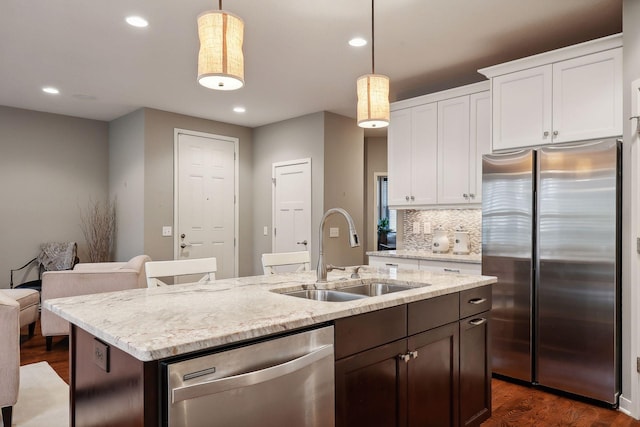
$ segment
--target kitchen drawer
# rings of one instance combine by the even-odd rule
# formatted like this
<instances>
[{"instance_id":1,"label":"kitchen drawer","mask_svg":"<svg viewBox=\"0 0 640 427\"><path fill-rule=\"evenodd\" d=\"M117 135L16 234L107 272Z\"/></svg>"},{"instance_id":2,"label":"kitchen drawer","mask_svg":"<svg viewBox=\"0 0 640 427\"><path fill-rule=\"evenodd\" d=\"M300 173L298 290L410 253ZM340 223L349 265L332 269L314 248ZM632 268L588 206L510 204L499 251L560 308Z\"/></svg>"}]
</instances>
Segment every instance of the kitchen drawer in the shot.
<instances>
[{"instance_id":1,"label":"kitchen drawer","mask_svg":"<svg viewBox=\"0 0 640 427\"><path fill-rule=\"evenodd\" d=\"M362 314L336 320L335 323L335 358L338 359L375 347L406 337L407 327L407 305L403 305Z\"/></svg>"},{"instance_id":2,"label":"kitchen drawer","mask_svg":"<svg viewBox=\"0 0 640 427\"><path fill-rule=\"evenodd\" d=\"M408 269L417 270L420 268L419 264L419 260L415 259L400 258L394 257L387 257L369 256L369 265L375 267L404 269Z\"/></svg>"},{"instance_id":3,"label":"kitchen drawer","mask_svg":"<svg viewBox=\"0 0 640 427\"><path fill-rule=\"evenodd\" d=\"M434 272L477 275L481 275L481 264L480 264L440 261L424 260L420 260L420 270L430 271Z\"/></svg>"},{"instance_id":4,"label":"kitchen drawer","mask_svg":"<svg viewBox=\"0 0 640 427\"><path fill-rule=\"evenodd\" d=\"M418 333L452 322L457 322L459 319L459 293L446 295L432 298L408 304L408 335L412 335Z\"/></svg>"},{"instance_id":5,"label":"kitchen drawer","mask_svg":"<svg viewBox=\"0 0 640 427\"><path fill-rule=\"evenodd\" d=\"M491 309L492 303L492 288L490 285L462 291L460 293L460 298L459 302L460 306L460 318L465 318Z\"/></svg>"}]
</instances>

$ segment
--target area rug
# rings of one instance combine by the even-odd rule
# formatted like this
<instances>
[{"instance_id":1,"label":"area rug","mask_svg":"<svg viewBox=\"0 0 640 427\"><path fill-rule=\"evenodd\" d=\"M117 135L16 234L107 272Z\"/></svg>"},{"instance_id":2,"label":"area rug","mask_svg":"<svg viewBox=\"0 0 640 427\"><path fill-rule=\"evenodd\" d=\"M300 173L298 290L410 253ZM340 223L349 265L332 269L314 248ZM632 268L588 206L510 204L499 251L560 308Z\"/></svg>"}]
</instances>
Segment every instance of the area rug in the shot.
<instances>
[{"instance_id":1,"label":"area rug","mask_svg":"<svg viewBox=\"0 0 640 427\"><path fill-rule=\"evenodd\" d=\"M12 425L16 427L67 427L69 423L69 392L68 386L46 361L22 366L20 370L20 384L18 400L14 407Z\"/></svg>"}]
</instances>

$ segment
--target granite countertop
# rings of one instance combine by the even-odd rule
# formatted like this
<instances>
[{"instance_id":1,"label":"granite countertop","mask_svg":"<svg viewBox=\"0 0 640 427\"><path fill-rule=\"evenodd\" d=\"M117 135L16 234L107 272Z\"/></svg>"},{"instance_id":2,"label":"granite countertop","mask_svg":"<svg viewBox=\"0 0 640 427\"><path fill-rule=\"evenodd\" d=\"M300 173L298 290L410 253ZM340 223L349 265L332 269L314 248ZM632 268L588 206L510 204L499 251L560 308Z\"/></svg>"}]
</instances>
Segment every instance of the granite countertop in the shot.
<instances>
[{"instance_id":1,"label":"granite countertop","mask_svg":"<svg viewBox=\"0 0 640 427\"><path fill-rule=\"evenodd\" d=\"M464 263L481 264L482 260L481 254L472 254L464 255L449 253L440 254L429 251L407 250L390 250L386 251L370 251L366 252L366 255L371 256L390 257L408 259L427 260L449 262L457 262Z\"/></svg>"},{"instance_id":2,"label":"granite countertop","mask_svg":"<svg viewBox=\"0 0 640 427\"><path fill-rule=\"evenodd\" d=\"M45 300L43 306L100 339L143 361L155 360L304 327L340 318L495 283L496 277L436 273L425 271L402 271L364 266L361 270L361 279L350 279L350 272L333 271L328 274L328 284L316 285L316 272L294 273L218 280L210 282L141 289ZM323 302L283 295L276 293L314 287L337 288L350 284L376 281L414 285L416 289L344 302Z\"/></svg>"}]
</instances>

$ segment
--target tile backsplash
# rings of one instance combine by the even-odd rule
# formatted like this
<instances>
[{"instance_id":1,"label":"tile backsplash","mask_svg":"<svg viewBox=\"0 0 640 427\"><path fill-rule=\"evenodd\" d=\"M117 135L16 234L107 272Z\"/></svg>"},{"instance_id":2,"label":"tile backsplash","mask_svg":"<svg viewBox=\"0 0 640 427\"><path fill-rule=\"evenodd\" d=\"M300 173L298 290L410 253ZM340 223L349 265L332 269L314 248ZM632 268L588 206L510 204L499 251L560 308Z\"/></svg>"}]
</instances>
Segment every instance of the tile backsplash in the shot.
<instances>
[{"instance_id":1,"label":"tile backsplash","mask_svg":"<svg viewBox=\"0 0 640 427\"><path fill-rule=\"evenodd\" d=\"M465 231L469 231L470 245L470 251L477 254L481 253L481 245L482 213L481 209L444 209L442 210L406 210L404 214L403 225L403 249L410 250L423 250L430 251L432 247L433 230L438 226L442 226L448 233L451 249L453 246L454 231L460 226L464 227ZM424 233L424 223L430 223L431 227L431 234ZM418 225L420 229L415 232L413 225Z\"/></svg>"}]
</instances>

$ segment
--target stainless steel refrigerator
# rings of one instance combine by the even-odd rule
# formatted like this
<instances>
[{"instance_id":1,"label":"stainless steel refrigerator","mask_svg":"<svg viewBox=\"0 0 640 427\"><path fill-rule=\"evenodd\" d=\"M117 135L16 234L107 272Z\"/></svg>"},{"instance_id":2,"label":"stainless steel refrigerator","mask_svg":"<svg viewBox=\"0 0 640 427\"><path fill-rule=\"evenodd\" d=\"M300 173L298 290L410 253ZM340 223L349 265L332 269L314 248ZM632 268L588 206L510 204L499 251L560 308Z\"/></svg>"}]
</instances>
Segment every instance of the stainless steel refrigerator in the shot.
<instances>
[{"instance_id":1,"label":"stainless steel refrigerator","mask_svg":"<svg viewBox=\"0 0 640 427\"><path fill-rule=\"evenodd\" d=\"M482 274L497 276L498 282L494 285L492 321L492 360L494 373L608 403L617 406L620 387L620 268L621 157L619 141L614 139L483 156L482 247Z\"/></svg>"}]
</instances>

